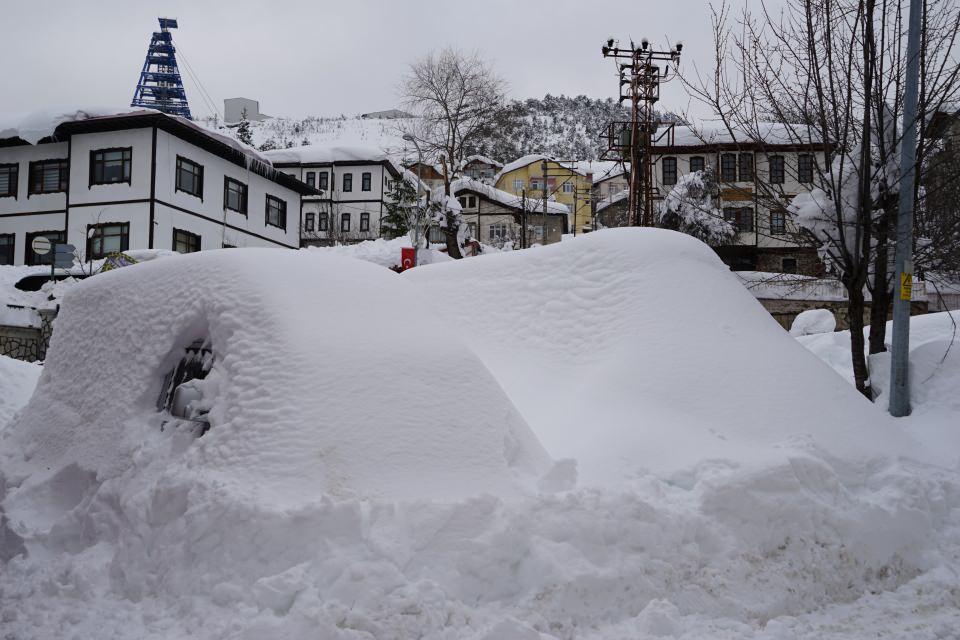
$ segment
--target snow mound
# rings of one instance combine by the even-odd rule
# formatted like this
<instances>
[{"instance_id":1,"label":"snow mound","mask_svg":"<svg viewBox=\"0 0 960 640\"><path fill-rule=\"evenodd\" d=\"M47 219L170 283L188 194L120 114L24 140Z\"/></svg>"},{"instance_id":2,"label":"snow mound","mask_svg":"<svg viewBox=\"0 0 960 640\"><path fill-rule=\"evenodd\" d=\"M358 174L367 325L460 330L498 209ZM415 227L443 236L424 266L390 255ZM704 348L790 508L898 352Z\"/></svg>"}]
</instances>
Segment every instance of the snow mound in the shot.
<instances>
[{"instance_id":1,"label":"snow mound","mask_svg":"<svg viewBox=\"0 0 960 640\"><path fill-rule=\"evenodd\" d=\"M834 332L836 328L836 319L833 313L828 309L812 309L803 311L797 315L792 324L790 330L790 335L795 337L809 335Z\"/></svg>"},{"instance_id":2,"label":"snow mound","mask_svg":"<svg viewBox=\"0 0 960 640\"><path fill-rule=\"evenodd\" d=\"M0 355L0 433L18 410L27 403L31 395L42 370L40 366L34 363L30 363Z\"/></svg>"},{"instance_id":3,"label":"snow mound","mask_svg":"<svg viewBox=\"0 0 960 640\"><path fill-rule=\"evenodd\" d=\"M479 360L426 313L416 289L376 265L317 253L270 250L226 250L170 258L103 273L71 288L64 298L43 376L31 402L6 432L2 449L13 453L3 472L26 488L54 481L64 471L103 480L137 472L141 465L162 464L168 473L202 482L215 477L221 489L278 507L298 505L325 496L454 498L485 492L515 494L548 470L549 462L535 438ZM163 433L156 403L165 377L196 339L208 342L216 362L202 385L211 428L202 438L181 443L168 425Z\"/></svg>"},{"instance_id":4,"label":"snow mound","mask_svg":"<svg viewBox=\"0 0 960 640\"><path fill-rule=\"evenodd\" d=\"M433 265L408 271L403 275L430 294L451 326L455 326L496 376L553 457L577 458L584 483L620 481L650 471L686 483L710 469L767 466L814 449L858 463L910 454L916 446L908 437L796 343L769 315L707 246L688 236L664 230L617 229L598 232L533 251L498 254L479 260Z\"/></svg>"}]
</instances>

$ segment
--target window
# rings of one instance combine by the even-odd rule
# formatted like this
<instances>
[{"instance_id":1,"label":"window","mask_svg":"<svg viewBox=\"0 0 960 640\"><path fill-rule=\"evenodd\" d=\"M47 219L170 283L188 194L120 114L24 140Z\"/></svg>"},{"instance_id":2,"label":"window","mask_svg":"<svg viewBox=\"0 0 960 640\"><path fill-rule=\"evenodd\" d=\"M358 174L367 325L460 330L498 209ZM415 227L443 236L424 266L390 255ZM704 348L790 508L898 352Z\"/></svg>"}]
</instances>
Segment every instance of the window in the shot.
<instances>
[{"instance_id":1,"label":"window","mask_svg":"<svg viewBox=\"0 0 960 640\"><path fill-rule=\"evenodd\" d=\"M203 199L203 167L200 165L180 156L177 156L176 163L176 174L175 189Z\"/></svg>"},{"instance_id":2,"label":"window","mask_svg":"<svg viewBox=\"0 0 960 640\"><path fill-rule=\"evenodd\" d=\"M705 167L705 160L703 156L692 156L689 160L690 172L703 171Z\"/></svg>"},{"instance_id":3,"label":"window","mask_svg":"<svg viewBox=\"0 0 960 640\"><path fill-rule=\"evenodd\" d=\"M569 181L563 183L562 188L563 193L573 193L575 190L575 184Z\"/></svg>"},{"instance_id":4,"label":"window","mask_svg":"<svg viewBox=\"0 0 960 640\"><path fill-rule=\"evenodd\" d=\"M351 215L348 213L341 214L340 229L341 232L349 232L351 225Z\"/></svg>"},{"instance_id":5,"label":"window","mask_svg":"<svg viewBox=\"0 0 960 640\"><path fill-rule=\"evenodd\" d=\"M286 209L287 205L285 201L270 195L266 195L265 224L281 228L286 230Z\"/></svg>"},{"instance_id":6,"label":"window","mask_svg":"<svg viewBox=\"0 0 960 640\"><path fill-rule=\"evenodd\" d=\"M0 164L0 197L11 197L16 198L18 194L18 174L19 164Z\"/></svg>"},{"instance_id":7,"label":"window","mask_svg":"<svg viewBox=\"0 0 960 640\"><path fill-rule=\"evenodd\" d=\"M225 176L224 181L224 192L223 203L224 209L232 210L245 216L247 215L247 186L241 182Z\"/></svg>"},{"instance_id":8,"label":"window","mask_svg":"<svg viewBox=\"0 0 960 640\"><path fill-rule=\"evenodd\" d=\"M353 183L353 177L352 173L345 173L342 177L342 192L351 192Z\"/></svg>"},{"instance_id":9,"label":"window","mask_svg":"<svg viewBox=\"0 0 960 640\"><path fill-rule=\"evenodd\" d=\"M734 226L738 232L746 232L753 231L753 214L751 208L724 208L724 218Z\"/></svg>"},{"instance_id":10,"label":"window","mask_svg":"<svg viewBox=\"0 0 960 640\"><path fill-rule=\"evenodd\" d=\"M13 265L15 258L15 242L16 238L15 234L10 233L6 234L0 234L0 265Z\"/></svg>"},{"instance_id":11,"label":"window","mask_svg":"<svg viewBox=\"0 0 960 640\"><path fill-rule=\"evenodd\" d=\"M513 188L515 193L519 194L523 191L524 187L524 181L521 179L514 179L513 182Z\"/></svg>"},{"instance_id":12,"label":"window","mask_svg":"<svg viewBox=\"0 0 960 640\"><path fill-rule=\"evenodd\" d=\"M368 232L370 229L370 214L366 212L362 212L360 216L360 232Z\"/></svg>"},{"instance_id":13,"label":"window","mask_svg":"<svg viewBox=\"0 0 960 640\"><path fill-rule=\"evenodd\" d=\"M126 251L129 247L129 223L105 223L88 226L87 257L91 259L99 259L104 257L109 253Z\"/></svg>"},{"instance_id":14,"label":"window","mask_svg":"<svg viewBox=\"0 0 960 640\"><path fill-rule=\"evenodd\" d=\"M329 218L328 213L324 212L318 213L318 231L327 231L329 227Z\"/></svg>"},{"instance_id":15,"label":"window","mask_svg":"<svg viewBox=\"0 0 960 640\"><path fill-rule=\"evenodd\" d=\"M460 196L462 197L458 197L458 201L460 204L462 208L467 208L467 201L466 197Z\"/></svg>"},{"instance_id":16,"label":"window","mask_svg":"<svg viewBox=\"0 0 960 640\"><path fill-rule=\"evenodd\" d=\"M748 153L741 153L739 156L739 181L744 182L748 182L753 181L753 155Z\"/></svg>"},{"instance_id":17,"label":"window","mask_svg":"<svg viewBox=\"0 0 960 640\"><path fill-rule=\"evenodd\" d=\"M784 157L779 155L769 156L770 182L776 184L783 184L785 181L785 170Z\"/></svg>"},{"instance_id":18,"label":"window","mask_svg":"<svg viewBox=\"0 0 960 640\"><path fill-rule=\"evenodd\" d=\"M25 265L31 265L50 264L54 252L53 248L49 254L41 255L34 253L32 246L34 239L38 237L45 237L54 245L65 242L65 233L62 231L41 231L37 232L27 233L25 237Z\"/></svg>"},{"instance_id":19,"label":"window","mask_svg":"<svg viewBox=\"0 0 960 640\"><path fill-rule=\"evenodd\" d=\"M538 178L532 178L530 181L530 189L534 191L542 191L542 181Z\"/></svg>"},{"instance_id":20,"label":"window","mask_svg":"<svg viewBox=\"0 0 960 640\"><path fill-rule=\"evenodd\" d=\"M476 196L468 195L470 196L462 196L458 197L458 201L463 209L474 209L477 205L477 200Z\"/></svg>"},{"instance_id":21,"label":"window","mask_svg":"<svg viewBox=\"0 0 960 640\"><path fill-rule=\"evenodd\" d=\"M733 153L721 154L721 180L725 182L736 182L736 157Z\"/></svg>"},{"instance_id":22,"label":"window","mask_svg":"<svg viewBox=\"0 0 960 640\"><path fill-rule=\"evenodd\" d=\"M199 235L186 231L174 228L173 235L172 250L182 253L190 253L200 251L201 243L201 238Z\"/></svg>"},{"instance_id":23,"label":"window","mask_svg":"<svg viewBox=\"0 0 960 640\"><path fill-rule=\"evenodd\" d=\"M798 157L798 181L802 183L813 183L813 159L811 155L807 154L800 154Z\"/></svg>"},{"instance_id":24,"label":"window","mask_svg":"<svg viewBox=\"0 0 960 640\"><path fill-rule=\"evenodd\" d=\"M797 273L797 262L796 258L782 258L782 272L785 273L793 274Z\"/></svg>"},{"instance_id":25,"label":"window","mask_svg":"<svg viewBox=\"0 0 960 640\"><path fill-rule=\"evenodd\" d=\"M307 213L305 217L304 230L307 232L314 232L315 228L315 213Z\"/></svg>"},{"instance_id":26,"label":"window","mask_svg":"<svg viewBox=\"0 0 960 640\"><path fill-rule=\"evenodd\" d=\"M782 234L786 232L786 212L782 209L775 209L770 212L770 221L771 233L776 234Z\"/></svg>"},{"instance_id":27,"label":"window","mask_svg":"<svg viewBox=\"0 0 960 640\"><path fill-rule=\"evenodd\" d=\"M90 151L90 166L89 185L121 183L122 181L131 184L132 147L95 150Z\"/></svg>"},{"instance_id":28,"label":"window","mask_svg":"<svg viewBox=\"0 0 960 640\"><path fill-rule=\"evenodd\" d=\"M223 243L222 246L223 250L224 249L237 248L235 247L237 246L226 243Z\"/></svg>"},{"instance_id":29,"label":"window","mask_svg":"<svg viewBox=\"0 0 960 640\"><path fill-rule=\"evenodd\" d=\"M489 226L488 232L490 241L495 241L499 239L505 239L507 236L507 228L506 224L494 224Z\"/></svg>"},{"instance_id":30,"label":"window","mask_svg":"<svg viewBox=\"0 0 960 640\"><path fill-rule=\"evenodd\" d=\"M371 191L371 172L363 172L361 178L361 191Z\"/></svg>"},{"instance_id":31,"label":"window","mask_svg":"<svg viewBox=\"0 0 960 640\"><path fill-rule=\"evenodd\" d=\"M60 192L67 191L68 168L66 159L58 159L56 160L45 160L30 163L30 177L28 194L39 194Z\"/></svg>"},{"instance_id":32,"label":"window","mask_svg":"<svg viewBox=\"0 0 960 640\"><path fill-rule=\"evenodd\" d=\"M328 181L328 172L320 172L319 175L318 189L325 191L328 189L329 182Z\"/></svg>"},{"instance_id":33,"label":"window","mask_svg":"<svg viewBox=\"0 0 960 640\"><path fill-rule=\"evenodd\" d=\"M677 182L677 159L674 157L664 157L661 162L662 176L662 181L664 185L675 185Z\"/></svg>"},{"instance_id":34,"label":"window","mask_svg":"<svg viewBox=\"0 0 960 640\"><path fill-rule=\"evenodd\" d=\"M306 173L306 184L311 187L316 187L316 172L310 171Z\"/></svg>"}]
</instances>

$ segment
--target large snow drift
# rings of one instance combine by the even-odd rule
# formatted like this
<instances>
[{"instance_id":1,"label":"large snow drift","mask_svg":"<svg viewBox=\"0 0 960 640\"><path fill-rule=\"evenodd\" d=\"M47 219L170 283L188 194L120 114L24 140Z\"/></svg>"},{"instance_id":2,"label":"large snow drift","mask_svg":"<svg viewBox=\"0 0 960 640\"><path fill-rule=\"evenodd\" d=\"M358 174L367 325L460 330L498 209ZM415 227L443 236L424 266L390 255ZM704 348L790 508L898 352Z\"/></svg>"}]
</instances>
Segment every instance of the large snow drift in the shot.
<instances>
[{"instance_id":1,"label":"large snow drift","mask_svg":"<svg viewBox=\"0 0 960 640\"><path fill-rule=\"evenodd\" d=\"M664 230L618 229L598 232L536 250L414 269L403 274L438 303L450 327L455 327L494 373L553 457L578 458L582 479L589 483L623 480L648 470L666 476L719 466L761 465L817 449L853 462L909 454L916 448L890 421L795 342L752 297L707 246L688 236Z\"/></svg>"},{"instance_id":2,"label":"large snow drift","mask_svg":"<svg viewBox=\"0 0 960 640\"><path fill-rule=\"evenodd\" d=\"M391 272L363 262L312 253L275 250L225 250L173 258L101 274L73 287L65 296L45 369L34 397L19 420L7 429L4 450L26 452L24 460L7 462L6 475L28 477L22 491L72 467L72 474L96 476L99 482L131 472L174 441L161 431L156 401L165 377L195 339L209 340L216 360L204 387L212 427L205 436L163 462L173 474L213 474L224 489L290 506L322 496L457 497L485 492L513 493L549 466L542 449L481 362L425 312L419 292Z\"/></svg>"}]
</instances>

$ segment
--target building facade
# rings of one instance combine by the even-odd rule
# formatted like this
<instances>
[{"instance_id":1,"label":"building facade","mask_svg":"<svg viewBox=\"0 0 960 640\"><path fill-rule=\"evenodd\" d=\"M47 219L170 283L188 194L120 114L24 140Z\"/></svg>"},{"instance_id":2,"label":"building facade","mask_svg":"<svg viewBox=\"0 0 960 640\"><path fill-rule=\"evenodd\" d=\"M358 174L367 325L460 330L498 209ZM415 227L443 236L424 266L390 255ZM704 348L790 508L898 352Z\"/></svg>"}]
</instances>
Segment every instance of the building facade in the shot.
<instances>
[{"instance_id":1,"label":"building facade","mask_svg":"<svg viewBox=\"0 0 960 640\"><path fill-rule=\"evenodd\" d=\"M592 214L589 195L592 185L592 176L581 171L577 166L559 162L543 155L528 155L504 166L494 178L494 185L497 189L519 196L526 194L527 198L542 199L545 184L547 193L547 199L567 205L569 212L565 233L580 233L592 231Z\"/></svg>"},{"instance_id":2,"label":"building facade","mask_svg":"<svg viewBox=\"0 0 960 640\"><path fill-rule=\"evenodd\" d=\"M37 234L74 245L83 260L99 259L112 252L133 249L170 249L184 252L229 247L272 247L295 248L299 246L300 197L315 191L287 175L276 172L270 164L239 144L184 119L146 110L65 122L56 127L52 135L32 145L17 137L0 141L0 188L0 228L0 261L16 264L38 263L29 245Z\"/></svg>"},{"instance_id":3,"label":"building facade","mask_svg":"<svg viewBox=\"0 0 960 640\"><path fill-rule=\"evenodd\" d=\"M789 132L788 125L769 125L758 135L744 135L735 141L726 132L694 132L687 127L678 126L657 142L653 159L654 207L668 194L683 174L711 168L717 182L717 204L726 219L738 230L734 241L724 246L714 247L718 254L732 269L817 275L822 268L814 247L801 232L788 211L789 204L796 195L813 188L818 170L822 169L825 157L823 144L801 143Z\"/></svg>"},{"instance_id":4,"label":"building facade","mask_svg":"<svg viewBox=\"0 0 960 640\"><path fill-rule=\"evenodd\" d=\"M555 243L561 240L569 210L563 203L548 201L546 216L543 212L542 202L534 199L526 200L493 187L473 178L461 178L451 183L451 189L461 206L463 223L467 228L468 236L498 247L510 242L519 247L523 245L524 222L527 230L526 245Z\"/></svg>"},{"instance_id":5,"label":"building facade","mask_svg":"<svg viewBox=\"0 0 960 640\"><path fill-rule=\"evenodd\" d=\"M303 246L359 241L381 237L383 233L382 225L392 181L400 177L400 171L383 152L372 148L309 145L302 147L266 152L277 169L318 190L319 194L303 197L301 236Z\"/></svg>"}]
</instances>

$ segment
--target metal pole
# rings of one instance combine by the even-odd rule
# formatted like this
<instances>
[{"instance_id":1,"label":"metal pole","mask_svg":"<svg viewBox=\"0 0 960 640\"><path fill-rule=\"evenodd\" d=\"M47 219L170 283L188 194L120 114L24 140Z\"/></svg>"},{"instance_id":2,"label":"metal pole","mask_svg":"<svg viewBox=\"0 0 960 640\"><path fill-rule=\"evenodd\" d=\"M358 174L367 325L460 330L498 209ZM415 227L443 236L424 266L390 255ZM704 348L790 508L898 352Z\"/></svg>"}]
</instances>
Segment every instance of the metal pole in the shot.
<instances>
[{"instance_id":1,"label":"metal pole","mask_svg":"<svg viewBox=\"0 0 960 640\"><path fill-rule=\"evenodd\" d=\"M907 66L904 87L904 123L901 149L899 205L895 259L896 274L895 284L899 284L897 293L894 297L892 351L889 413L895 417L902 417L911 414L909 387L909 339L913 268L912 255L914 192L916 176L916 147L918 103L919 53L923 0L910 0L909 27L907 50Z\"/></svg>"}]
</instances>

